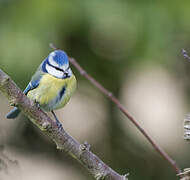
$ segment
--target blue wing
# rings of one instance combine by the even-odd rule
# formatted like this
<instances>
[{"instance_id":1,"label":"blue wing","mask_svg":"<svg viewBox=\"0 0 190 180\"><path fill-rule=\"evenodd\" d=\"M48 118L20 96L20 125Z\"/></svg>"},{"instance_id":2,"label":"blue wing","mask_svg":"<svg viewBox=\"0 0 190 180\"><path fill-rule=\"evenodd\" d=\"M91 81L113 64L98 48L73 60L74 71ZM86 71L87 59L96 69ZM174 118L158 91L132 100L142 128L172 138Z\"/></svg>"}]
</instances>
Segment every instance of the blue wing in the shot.
<instances>
[{"instance_id":1,"label":"blue wing","mask_svg":"<svg viewBox=\"0 0 190 180\"><path fill-rule=\"evenodd\" d=\"M35 87L38 87L39 84L42 76L43 76L44 73L42 72L40 68L42 67L39 67L35 74L33 76L30 82L26 88L23 92L26 96L27 94L30 90L37 88Z\"/></svg>"},{"instance_id":2,"label":"blue wing","mask_svg":"<svg viewBox=\"0 0 190 180\"><path fill-rule=\"evenodd\" d=\"M27 94L30 90L37 88L35 87L38 87L41 77L40 78L36 80L32 80L28 85L23 92L26 96Z\"/></svg>"},{"instance_id":3,"label":"blue wing","mask_svg":"<svg viewBox=\"0 0 190 180\"><path fill-rule=\"evenodd\" d=\"M27 94L32 88L30 84L30 82L23 92L26 96Z\"/></svg>"},{"instance_id":4,"label":"blue wing","mask_svg":"<svg viewBox=\"0 0 190 180\"><path fill-rule=\"evenodd\" d=\"M27 94L30 90L37 88L40 82L40 78L41 80L42 75L41 71L37 71L32 78L32 79L26 88L23 92L26 96ZM9 119L13 119L17 117L19 115L20 111L17 107L14 107L7 115L6 117Z\"/></svg>"}]
</instances>

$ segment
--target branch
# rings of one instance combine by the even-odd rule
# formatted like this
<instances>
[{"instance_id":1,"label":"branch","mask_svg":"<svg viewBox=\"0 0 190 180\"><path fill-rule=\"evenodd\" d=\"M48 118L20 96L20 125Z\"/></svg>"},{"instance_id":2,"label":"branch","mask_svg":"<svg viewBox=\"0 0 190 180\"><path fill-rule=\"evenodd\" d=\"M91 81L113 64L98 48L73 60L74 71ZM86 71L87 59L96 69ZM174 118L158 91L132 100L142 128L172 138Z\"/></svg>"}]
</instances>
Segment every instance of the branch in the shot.
<instances>
[{"instance_id":1,"label":"branch","mask_svg":"<svg viewBox=\"0 0 190 180\"><path fill-rule=\"evenodd\" d=\"M2 178L2 175L6 177L5 179L9 179L12 174L14 176L15 175L14 172L18 172L19 170L19 164L17 160L12 160L6 153L4 149L4 146L0 145L0 175L1 175L0 177Z\"/></svg>"},{"instance_id":2,"label":"branch","mask_svg":"<svg viewBox=\"0 0 190 180\"><path fill-rule=\"evenodd\" d=\"M190 115L187 115L184 120L184 140L189 141L190 139ZM190 180L190 168L185 168L183 172L179 173L177 176L181 177L180 178L180 180ZM183 49L183 54L184 52L186 53L185 49L184 51ZM188 58L190 57L186 54Z\"/></svg>"},{"instance_id":3,"label":"branch","mask_svg":"<svg viewBox=\"0 0 190 180\"><path fill-rule=\"evenodd\" d=\"M186 115L186 116L184 120L184 140L189 141L190 139L190 114ZM176 175L181 178L179 179L181 180L190 180L190 168L186 168L180 173ZM185 49L182 49L182 53L185 59L187 59L190 63L190 57L187 53Z\"/></svg>"},{"instance_id":4,"label":"branch","mask_svg":"<svg viewBox=\"0 0 190 180\"><path fill-rule=\"evenodd\" d=\"M142 127L137 121L127 110L113 94L105 88L96 80L85 71L78 63L75 59L70 57L69 60L74 67L80 72L80 74L90 81L93 85L97 88L105 95L114 103L115 103L118 108L136 127L144 136L151 144L156 151L167 161L169 162L169 163L176 172L178 175L181 171L174 160L156 143L153 139ZM56 49L58 48L53 45L55 44L50 43L50 47L54 49Z\"/></svg>"},{"instance_id":5,"label":"branch","mask_svg":"<svg viewBox=\"0 0 190 180\"><path fill-rule=\"evenodd\" d=\"M117 173L102 161L94 154L88 149L90 148L87 143L81 144L68 134L64 129L62 130L58 129L57 125L52 119L48 117L46 113L45 113L35 105L35 103L28 99L16 85L11 79L8 75L6 75L0 68L0 91L9 99L10 105L19 107L20 110L37 126L43 131L43 133L50 137L54 141L57 146L57 148L63 150L76 159L86 168L95 179L100 180L127 180L127 175L122 176Z\"/></svg>"},{"instance_id":6,"label":"branch","mask_svg":"<svg viewBox=\"0 0 190 180\"><path fill-rule=\"evenodd\" d=\"M93 85L97 88L113 102L125 116L129 119L144 136L151 144L156 151L168 162L178 175L181 171L174 160L156 143L153 139L143 128L137 121L127 110L113 94L105 88L96 80L87 73L78 63L75 59L70 57L69 60L74 67L80 72L80 74L90 81ZM50 42L50 47L54 49L58 49L51 43Z\"/></svg>"},{"instance_id":7,"label":"branch","mask_svg":"<svg viewBox=\"0 0 190 180\"><path fill-rule=\"evenodd\" d=\"M190 139L190 114L186 115L186 116L184 120L184 140L185 140L189 141ZM190 63L190 58L185 49L182 49L182 53L185 59L187 59Z\"/></svg>"},{"instance_id":8,"label":"branch","mask_svg":"<svg viewBox=\"0 0 190 180\"><path fill-rule=\"evenodd\" d=\"M190 58L185 49L182 49L182 53L185 59L187 59L190 63Z\"/></svg>"},{"instance_id":9,"label":"branch","mask_svg":"<svg viewBox=\"0 0 190 180\"><path fill-rule=\"evenodd\" d=\"M190 168L186 168L186 169L183 170L185 171L180 173L176 176L180 177L180 180L190 180Z\"/></svg>"},{"instance_id":10,"label":"branch","mask_svg":"<svg viewBox=\"0 0 190 180\"><path fill-rule=\"evenodd\" d=\"M184 120L184 140L185 140L189 141L190 139L190 115L187 115Z\"/></svg>"}]
</instances>

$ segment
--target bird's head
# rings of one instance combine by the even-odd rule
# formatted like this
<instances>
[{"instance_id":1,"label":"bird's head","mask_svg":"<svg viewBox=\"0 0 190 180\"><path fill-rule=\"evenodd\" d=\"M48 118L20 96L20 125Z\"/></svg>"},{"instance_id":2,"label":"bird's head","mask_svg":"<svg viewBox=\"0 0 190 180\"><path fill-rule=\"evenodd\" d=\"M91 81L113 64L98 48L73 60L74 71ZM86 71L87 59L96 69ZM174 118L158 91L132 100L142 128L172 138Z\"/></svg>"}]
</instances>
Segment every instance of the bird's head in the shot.
<instances>
[{"instance_id":1,"label":"bird's head","mask_svg":"<svg viewBox=\"0 0 190 180\"><path fill-rule=\"evenodd\" d=\"M64 51L60 50L56 50L52 52L51 52L45 60L43 61L42 66L42 71L43 71L52 75L58 78L63 79L70 77L72 74L72 72L69 66L69 60L67 55Z\"/></svg>"}]
</instances>

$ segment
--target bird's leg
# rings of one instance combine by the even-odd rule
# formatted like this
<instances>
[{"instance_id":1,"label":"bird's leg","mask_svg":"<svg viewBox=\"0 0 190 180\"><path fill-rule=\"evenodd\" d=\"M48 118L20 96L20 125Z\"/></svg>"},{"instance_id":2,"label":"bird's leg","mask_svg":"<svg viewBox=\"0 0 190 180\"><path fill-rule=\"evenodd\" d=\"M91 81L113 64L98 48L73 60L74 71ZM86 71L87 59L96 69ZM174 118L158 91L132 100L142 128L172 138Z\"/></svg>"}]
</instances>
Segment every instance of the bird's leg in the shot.
<instances>
[{"instance_id":1,"label":"bird's leg","mask_svg":"<svg viewBox=\"0 0 190 180\"><path fill-rule=\"evenodd\" d=\"M38 108L39 109L40 109L40 105L38 101L34 100L34 102Z\"/></svg>"},{"instance_id":2,"label":"bird's leg","mask_svg":"<svg viewBox=\"0 0 190 180\"><path fill-rule=\"evenodd\" d=\"M56 116L53 110L51 111L56 121L56 123L58 127L58 129L62 130L63 129L62 125Z\"/></svg>"}]
</instances>

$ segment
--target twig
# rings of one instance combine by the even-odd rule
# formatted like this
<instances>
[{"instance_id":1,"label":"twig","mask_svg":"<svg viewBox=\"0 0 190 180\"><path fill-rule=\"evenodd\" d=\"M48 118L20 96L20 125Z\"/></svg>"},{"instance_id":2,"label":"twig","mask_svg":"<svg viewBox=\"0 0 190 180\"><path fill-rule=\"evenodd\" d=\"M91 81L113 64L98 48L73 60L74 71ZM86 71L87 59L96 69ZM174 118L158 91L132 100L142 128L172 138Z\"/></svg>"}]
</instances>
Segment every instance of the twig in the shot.
<instances>
[{"instance_id":1,"label":"twig","mask_svg":"<svg viewBox=\"0 0 190 180\"><path fill-rule=\"evenodd\" d=\"M185 59L188 59L186 60L190 61L190 58L187 53L185 49L182 49L182 53Z\"/></svg>"},{"instance_id":2,"label":"twig","mask_svg":"<svg viewBox=\"0 0 190 180\"><path fill-rule=\"evenodd\" d=\"M88 143L81 144L68 134L64 129L60 130L52 119L47 116L47 114L37 107L35 103L28 99L16 85L10 78L8 75L6 75L0 68L0 90L9 100L10 104L16 106L36 125L43 131L43 133L50 137L54 141L57 146L57 148L65 151L80 162L91 174L94 178L98 180L102 179L109 180L127 180L126 175L122 176L117 173L102 161L94 154L89 150L90 146L89 147Z\"/></svg>"},{"instance_id":3,"label":"twig","mask_svg":"<svg viewBox=\"0 0 190 180\"><path fill-rule=\"evenodd\" d=\"M128 118L137 128L146 138L151 144L156 151L167 161L168 161L170 165L174 168L177 174L181 172L181 171L174 160L156 143L153 139L142 127L137 121L127 110L113 94L105 88L96 80L85 71L74 58L69 58L69 59L71 63L80 73L83 76L87 79L96 87L105 95L114 103L115 103L120 110L124 115L128 117ZM56 46L51 43L50 42L50 47L54 49L58 49Z\"/></svg>"},{"instance_id":4,"label":"twig","mask_svg":"<svg viewBox=\"0 0 190 180\"><path fill-rule=\"evenodd\" d=\"M184 171L176 175L181 178L179 179L181 180L190 180L190 168L186 168L185 170L184 168Z\"/></svg>"},{"instance_id":5,"label":"twig","mask_svg":"<svg viewBox=\"0 0 190 180\"><path fill-rule=\"evenodd\" d=\"M190 139L190 115L189 114L187 115L186 116L184 120L184 140L185 140L189 141Z\"/></svg>"},{"instance_id":6,"label":"twig","mask_svg":"<svg viewBox=\"0 0 190 180\"><path fill-rule=\"evenodd\" d=\"M190 114L186 115L186 116L184 120L184 139L189 141L190 139ZM190 58L185 49L182 49L182 53L185 59L187 59L190 63Z\"/></svg>"},{"instance_id":7,"label":"twig","mask_svg":"<svg viewBox=\"0 0 190 180\"><path fill-rule=\"evenodd\" d=\"M190 114L186 115L186 116L184 120L184 140L189 141L190 139ZM179 173L178 175L180 178L180 180L190 180L190 168L185 168L183 172ZM190 63L190 58L185 49L182 49L182 53L185 59L187 59Z\"/></svg>"}]
</instances>

